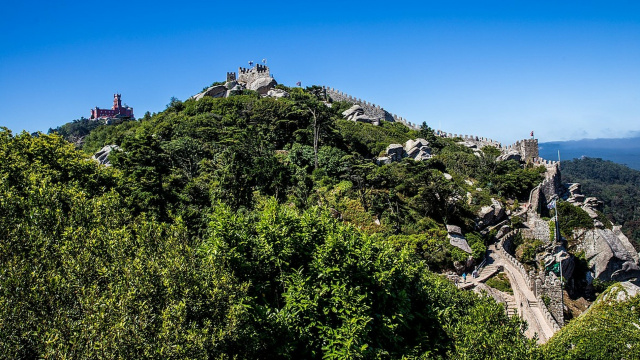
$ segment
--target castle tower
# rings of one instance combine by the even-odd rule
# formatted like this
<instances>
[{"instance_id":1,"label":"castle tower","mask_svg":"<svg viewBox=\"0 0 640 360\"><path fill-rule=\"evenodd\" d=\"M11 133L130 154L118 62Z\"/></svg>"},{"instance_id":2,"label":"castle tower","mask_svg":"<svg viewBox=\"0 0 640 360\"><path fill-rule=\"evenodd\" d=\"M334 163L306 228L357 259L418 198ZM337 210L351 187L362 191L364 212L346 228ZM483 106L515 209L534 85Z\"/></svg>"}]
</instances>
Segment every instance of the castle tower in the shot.
<instances>
[{"instance_id":1,"label":"castle tower","mask_svg":"<svg viewBox=\"0 0 640 360\"><path fill-rule=\"evenodd\" d=\"M121 108L121 94L114 94L114 97L112 110L117 110Z\"/></svg>"}]
</instances>

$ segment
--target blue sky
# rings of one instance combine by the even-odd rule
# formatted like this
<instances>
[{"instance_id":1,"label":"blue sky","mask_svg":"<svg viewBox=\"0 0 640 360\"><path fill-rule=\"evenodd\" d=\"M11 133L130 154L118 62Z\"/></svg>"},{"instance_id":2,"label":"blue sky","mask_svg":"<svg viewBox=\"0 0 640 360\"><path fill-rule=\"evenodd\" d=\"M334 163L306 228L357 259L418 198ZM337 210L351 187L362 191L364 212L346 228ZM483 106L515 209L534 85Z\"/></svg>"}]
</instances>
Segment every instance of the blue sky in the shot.
<instances>
[{"instance_id":1,"label":"blue sky","mask_svg":"<svg viewBox=\"0 0 640 360\"><path fill-rule=\"evenodd\" d=\"M172 96L183 100L215 81L224 80L226 72L265 58L277 82L290 86L301 80L304 86L315 84L330 86L376 104L415 123L427 122L430 126L454 133L484 136L506 143L527 137L532 129L541 141L638 135L640 130L640 4L636 1L464 1L412 2L403 0L391 2L302 1L190 2L139 1L98 3L65 1L4 4L0 35L0 125L15 131L43 131L82 116L88 117L91 107L109 108L115 91L122 93L122 101L133 107L137 116L163 110Z\"/></svg>"}]
</instances>

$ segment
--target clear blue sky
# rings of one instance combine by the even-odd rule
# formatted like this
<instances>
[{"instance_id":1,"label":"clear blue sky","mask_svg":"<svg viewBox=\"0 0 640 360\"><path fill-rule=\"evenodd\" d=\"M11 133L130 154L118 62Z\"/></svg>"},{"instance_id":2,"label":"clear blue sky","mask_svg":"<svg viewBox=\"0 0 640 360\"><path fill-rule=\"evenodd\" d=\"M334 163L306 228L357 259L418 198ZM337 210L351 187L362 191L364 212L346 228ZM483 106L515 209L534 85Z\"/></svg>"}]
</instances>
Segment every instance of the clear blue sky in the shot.
<instances>
[{"instance_id":1,"label":"clear blue sky","mask_svg":"<svg viewBox=\"0 0 640 360\"><path fill-rule=\"evenodd\" d=\"M8 2L3 5L3 19L0 24L0 125L15 131L43 131L89 114L92 107L110 108L114 91L122 93L123 101L134 108L136 116L163 110L172 96L183 100L251 60L266 59L276 80L286 85L327 85L380 105L416 124L425 121L432 127L455 133L484 136L506 143L527 137L532 129L541 141L638 135L640 130L640 3L636 1L401 1L381 2L317 1L311 2L251 1L239 2L211 1L95 2L63 1Z\"/></svg>"}]
</instances>

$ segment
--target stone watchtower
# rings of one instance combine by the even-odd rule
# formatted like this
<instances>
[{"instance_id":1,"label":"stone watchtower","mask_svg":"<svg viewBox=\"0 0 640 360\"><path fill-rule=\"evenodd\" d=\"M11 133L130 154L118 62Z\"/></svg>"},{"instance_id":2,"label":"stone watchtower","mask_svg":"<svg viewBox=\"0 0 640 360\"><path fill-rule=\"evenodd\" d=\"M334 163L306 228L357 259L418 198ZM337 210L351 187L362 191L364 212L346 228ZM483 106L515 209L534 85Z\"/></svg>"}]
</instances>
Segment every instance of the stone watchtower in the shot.
<instances>
[{"instance_id":1,"label":"stone watchtower","mask_svg":"<svg viewBox=\"0 0 640 360\"><path fill-rule=\"evenodd\" d=\"M248 68L239 67L237 81L240 83L249 84L259 78L269 78L271 77L269 69L266 65L257 64L252 68Z\"/></svg>"},{"instance_id":2,"label":"stone watchtower","mask_svg":"<svg viewBox=\"0 0 640 360\"><path fill-rule=\"evenodd\" d=\"M236 81L236 73L234 72L227 72L227 80L225 81L229 82Z\"/></svg>"},{"instance_id":3,"label":"stone watchtower","mask_svg":"<svg viewBox=\"0 0 640 360\"><path fill-rule=\"evenodd\" d=\"M112 110L116 110L121 108L121 94L114 94L113 105Z\"/></svg>"},{"instance_id":4,"label":"stone watchtower","mask_svg":"<svg viewBox=\"0 0 640 360\"><path fill-rule=\"evenodd\" d=\"M533 162L533 160L539 157L538 146L538 139L526 139L521 141L517 145L517 150L521 155L523 161L528 162Z\"/></svg>"}]
</instances>

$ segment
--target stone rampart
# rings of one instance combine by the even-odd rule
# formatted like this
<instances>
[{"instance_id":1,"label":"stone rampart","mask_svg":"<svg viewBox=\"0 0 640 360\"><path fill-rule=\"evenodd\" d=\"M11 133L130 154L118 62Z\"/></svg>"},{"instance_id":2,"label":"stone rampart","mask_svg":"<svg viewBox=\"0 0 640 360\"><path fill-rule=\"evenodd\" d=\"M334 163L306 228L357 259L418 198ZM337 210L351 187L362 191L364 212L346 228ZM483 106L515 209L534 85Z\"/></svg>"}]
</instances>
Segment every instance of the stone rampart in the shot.
<instances>
[{"instance_id":1,"label":"stone rampart","mask_svg":"<svg viewBox=\"0 0 640 360\"><path fill-rule=\"evenodd\" d=\"M523 265L508 252L513 251L512 246L512 242L515 235L520 231L516 229L506 234L496 245L496 247L505 258L516 268L517 268L521 275L525 280L526 283L530 290L532 290L532 282L530 277Z\"/></svg>"},{"instance_id":2,"label":"stone rampart","mask_svg":"<svg viewBox=\"0 0 640 360\"><path fill-rule=\"evenodd\" d=\"M472 142L476 144L480 148L484 146L493 146L498 148L502 147L501 143L492 139L484 137L473 135L468 135L449 133L445 132L441 130L435 130L434 132L436 136L447 138L460 138L468 142Z\"/></svg>"},{"instance_id":3,"label":"stone rampart","mask_svg":"<svg viewBox=\"0 0 640 360\"><path fill-rule=\"evenodd\" d=\"M531 276L535 278L534 286L535 285L533 290L535 295L548 311L556 324L560 326L564 324L563 304L562 287L561 280L552 272L547 275L543 272L537 276L533 275L533 270ZM547 307L543 300L543 296L547 296L549 300L549 306Z\"/></svg>"},{"instance_id":4,"label":"stone rampart","mask_svg":"<svg viewBox=\"0 0 640 360\"><path fill-rule=\"evenodd\" d=\"M420 130L420 127L414 124L409 122L403 118L388 112L380 106L360 99L339 91L333 88L322 86L328 96L335 101L344 101L359 105L362 107L366 115L372 118L380 120L385 120L391 122L399 122L414 130Z\"/></svg>"},{"instance_id":5,"label":"stone rampart","mask_svg":"<svg viewBox=\"0 0 640 360\"><path fill-rule=\"evenodd\" d=\"M529 201L529 210L540 213L541 216L545 216L549 215L549 211L546 206L554 197L562 197L563 193L566 191L562 183L559 162L543 160L547 170L545 174L545 178L540 185L539 185L531 191Z\"/></svg>"},{"instance_id":6,"label":"stone rampart","mask_svg":"<svg viewBox=\"0 0 640 360\"><path fill-rule=\"evenodd\" d=\"M513 238L520 231L516 229L506 234L495 246L505 259L517 268L520 274L524 279L527 285L537 298L539 307L551 325L555 330L559 330L563 323L561 288L559 281L555 281L551 278L542 283L539 278L533 276L527 273L523 265L509 253L508 249L512 251L516 249L511 249ZM551 312L547 307L542 298L543 294L548 296L552 302L550 302ZM533 277L537 280L532 281Z\"/></svg>"},{"instance_id":7,"label":"stone rampart","mask_svg":"<svg viewBox=\"0 0 640 360\"><path fill-rule=\"evenodd\" d=\"M502 149L504 153L508 153L514 151L520 154L523 162L534 162L538 159L539 155L538 148L538 139L523 139L525 140L520 140L513 144L505 147Z\"/></svg>"},{"instance_id":8,"label":"stone rampart","mask_svg":"<svg viewBox=\"0 0 640 360\"><path fill-rule=\"evenodd\" d=\"M539 307L550 325L553 327L554 331L559 331L561 327L553 316L549 311L540 294L535 297L538 301Z\"/></svg>"}]
</instances>

